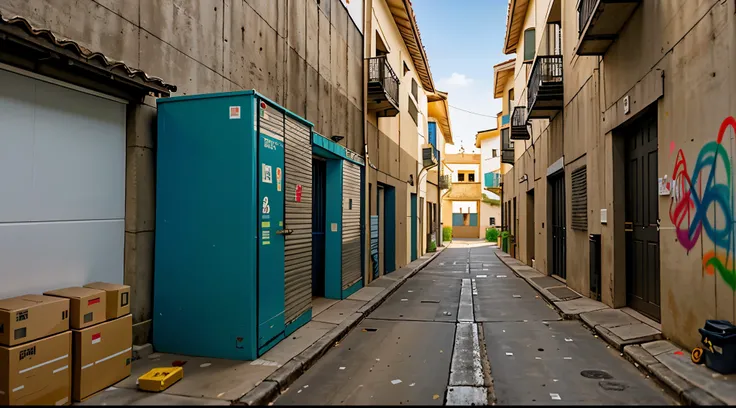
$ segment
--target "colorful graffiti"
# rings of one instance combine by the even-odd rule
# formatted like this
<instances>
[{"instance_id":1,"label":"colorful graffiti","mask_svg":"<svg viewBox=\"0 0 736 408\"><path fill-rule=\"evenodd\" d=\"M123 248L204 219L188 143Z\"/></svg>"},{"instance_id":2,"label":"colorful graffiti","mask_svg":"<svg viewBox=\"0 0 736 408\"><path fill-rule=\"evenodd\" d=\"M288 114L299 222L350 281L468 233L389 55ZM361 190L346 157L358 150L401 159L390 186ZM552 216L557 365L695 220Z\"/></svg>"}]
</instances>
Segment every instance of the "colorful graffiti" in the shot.
<instances>
[{"instance_id":1,"label":"colorful graffiti","mask_svg":"<svg viewBox=\"0 0 736 408\"><path fill-rule=\"evenodd\" d=\"M705 273L713 275L717 272L720 276L732 289L736 291L736 271L734 267L733 201L732 169L728 151L724 145L724 135L729 128L736 130L736 119L730 116L721 123L716 141L709 142L699 151L693 172L689 174L684 153L681 148L677 153L672 178L671 200L669 215L675 227L678 241L688 252L693 249L703 234L713 243L712 250L705 250L702 261ZM717 179L717 170L726 176Z\"/></svg>"}]
</instances>

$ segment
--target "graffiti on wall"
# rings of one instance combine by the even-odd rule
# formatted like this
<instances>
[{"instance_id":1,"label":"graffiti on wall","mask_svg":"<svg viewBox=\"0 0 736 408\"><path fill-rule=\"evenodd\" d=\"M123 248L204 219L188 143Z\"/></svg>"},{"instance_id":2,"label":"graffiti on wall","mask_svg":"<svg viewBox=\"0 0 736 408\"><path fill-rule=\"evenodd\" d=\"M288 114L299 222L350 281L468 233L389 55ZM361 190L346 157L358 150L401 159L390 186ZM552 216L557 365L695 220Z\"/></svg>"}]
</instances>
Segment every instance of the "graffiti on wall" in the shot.
<instances>
[{"instance_id":1,"label":"graffiti on wall","mask_svg":"<svg viewBox=\"0 0 736 408\"><path fill-rule=\"evenodd\" d=\"M690 173L682 148L677 151L672 178L673 183L671 193L672 198L669 210L669 216L675 227L677 238L688 254L704 235L712 244L705 244L702 259L704 272L713 275L717 273L732 289L736 291L736 271L734 267L734 233L733 229L734 209L731 160L724 139L727 129L736 130L736 119L730 116L721 123L716 140L706 143L698 153L694 167Z\"/></svg>"}]
</instances>

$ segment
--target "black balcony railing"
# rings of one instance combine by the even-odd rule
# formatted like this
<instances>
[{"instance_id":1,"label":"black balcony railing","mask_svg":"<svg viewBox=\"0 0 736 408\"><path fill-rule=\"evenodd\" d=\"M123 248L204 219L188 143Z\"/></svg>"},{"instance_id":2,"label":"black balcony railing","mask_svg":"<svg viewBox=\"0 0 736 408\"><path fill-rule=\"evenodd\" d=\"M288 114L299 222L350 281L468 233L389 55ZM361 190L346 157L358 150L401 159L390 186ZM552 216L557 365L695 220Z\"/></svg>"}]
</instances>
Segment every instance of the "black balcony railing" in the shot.
<instances>
[{"instance_id":1,"label":"black balcony railing","mask_svg":"<svg viewBox=\"0 0 736 408\"><path fill-rule=\"evenodd\" d=\"M541 89L546 85L551 84L557 84L561 85L563 80L563 60L561 55L547 55L545 56L538 56L532 69L532 73L528 85L528 102L527 106L530 111L533 110Z\"/></svg>"},{"instance_id":2,"label":"black balcony railing","mask_svg":"<svg viewBox=\"0 0 736 408\"><path fill-rule=\"evenodd\" d=\"M399 105L399 86L400 82L397 76L388 62L386 56L380 56L376 57L368 58L369 64L369 84L380 84L384 90L391 103L398 107Z\"/></svg>"},{"instance_id":3,"label":"black balcony railing","mask_svg":"<svg viewBox=\"0 0 736 408\"><path fill-rule=\"evenodd\" d=\"M518 106L514 108L514 110L511 119L511 132L510 139L515 140L526 140L531 139L527 128L527 118L528 120L527 108L524 106Z\"/></svg>"},{"instance_id":4,"label":"black balcony railing","mask_svg":"<svg viewBox=\"0 0 736 408\"><path fill-rule=\"evenodd\" d=\"M583 31L588 22L592 15L595 8L596 4L599 0L580 0L578 7L578 29L579 35Z\"/></svg>"},{"instance_id":5,"label":"black balcony railing","mask_svg":"<svg viewBox=\"0 0 736 408\"><path fill-rule=\"evenodd\" d=\"M452 179L451 175L441 175L439 181L441 191L442 190L446 189L450 189L452 185Z\"/></svg>"},{"instance_id":6,"label":"black balcony railing","mask_svg":"<svg viewBox=\"0 0 736 408\"><path fill-rule=\"evenodd\" d=\"M507 164L514 164L514 150L502 150L502 153L501 162Z\"/></svg>"}]
</instances>

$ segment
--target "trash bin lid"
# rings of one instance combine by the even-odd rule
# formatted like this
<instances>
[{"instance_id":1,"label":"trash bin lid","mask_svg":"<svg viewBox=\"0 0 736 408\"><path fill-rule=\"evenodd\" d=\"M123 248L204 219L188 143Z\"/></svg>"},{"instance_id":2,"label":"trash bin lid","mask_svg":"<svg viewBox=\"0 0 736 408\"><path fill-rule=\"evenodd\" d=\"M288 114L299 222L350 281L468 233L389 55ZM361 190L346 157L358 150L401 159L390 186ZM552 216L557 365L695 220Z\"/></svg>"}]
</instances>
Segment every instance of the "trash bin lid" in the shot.
<instances>
[{"instance_id":1,"label":"trash bin lid","mask_svg":"<svg viewBox=\"0 0 736 408\"><path fill-rule=\"evenodd\" d=\"M704 328L705 330L722 334L736 334L736 326L732 324L726 320L706 320Z\"/></svg>"}]
</instances>

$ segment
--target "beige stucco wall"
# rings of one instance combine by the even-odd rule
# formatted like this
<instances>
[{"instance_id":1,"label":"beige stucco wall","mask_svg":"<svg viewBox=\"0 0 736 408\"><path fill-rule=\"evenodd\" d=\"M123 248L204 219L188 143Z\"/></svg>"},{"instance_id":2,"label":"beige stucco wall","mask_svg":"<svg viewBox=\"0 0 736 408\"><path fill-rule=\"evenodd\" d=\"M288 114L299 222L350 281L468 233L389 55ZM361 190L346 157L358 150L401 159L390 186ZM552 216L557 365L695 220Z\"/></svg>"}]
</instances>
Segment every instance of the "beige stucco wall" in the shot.
<instances>
[{"instance_id":1,"label":"beige stucco wall","mask_svg":"<svg viewBox=\"0 0 736 408\"><path fill-rule=\"evenodd\" d=\"M626 306L626 283L623 188L623 145L626 135L619 132L620 127L647 106L656 106L658 127L658 177L673 176L677 154L681 149L691 178L699 154L707 143L717 142L719 126L734 112L733 92L736 85L730 67L736 55L733 51L736 29L733 3L715 1L642 2L605 56L577 57L574 49L578 41L575 0L562 0L562 15L564 67L564 110L551 121L533 121L534 148L516 148L517 164L504 178L504 203L517 198L519 222L517 257L528 263L525 240L526 184L517 182L523 174L534 175L535 264L540 271L548 272L548 221L546 169L558 158L564 155L567 200L567 284L585 295L589 294L588 234L602 234L602 301L612 307ZM680 201L667 195L658 197L661 226L659 242L661 323L664 335L687 347L696 347L700 338L697 330L707 318L736 319L732 262L723 271L703 265L717 245L705 230L691 249L677 234L678 228L687 236L688 217L678 221L671 210ZM724 137L724 155L716 169L714 183L724 185L724 195L709 191L699 192L721 198L725 204L717 209L714 204L703 210L708 222L732 235L730 226L724 225L725 213L734 215L732 186L728 186L726 172L733 157L734 130L728 128ZM588 230L578 231L571 229L571 197L570 172L582 166L587 168ZM530 3L530 13L536 16L538 41L545 18L539 14L541 0ZM524 86L525 66L517 61L516 87ZM622 112L622 97L630 96L631 114ZM706 166L699 176L705 191L710 168ZM607 223L601 224L600 209L607 209ZM537 158L537 163L531 163L524 151ZM690 220L697 210L691 209Z\"/></svg>"},{"instance_id":2,"label":"beige stucco wall","mask_svg":"<svg viewBox=\"0 0 736 408\"><path fill-rule=\"evenodd\" d=\"M368 171L371 194L375 198L378 183L394 186L396 190L396 243L395 252L397 269L409 263L411 255L411 193L417 194L417 207L421 203L420 197L424 195L426 207L427 176L418 177L421 169L419 147L427 133L427 100L412 59L385 0L366 1L367 17L371 20L365 34L365 50L368 55L375 56L375 47L377 35L389 48L388 61L400 80L399 93L399 114L394 117L377 117L375 112L367 112L365 116L369 156L375 168ZM419 95L416 105L420 114L416 124L407 111L413 78L417 82ZM426 218L425 209L416 208L422 222L417 228L417 254L422 254L426 248L423 244ZM405 75L403 68L404 62L410 68ZM409 185L410 175L414 177L414 185ZM376 214L375 205L371 208L371 214ZM371 277L367 276L369 282Z\"/></svg>"}]
</instances>

